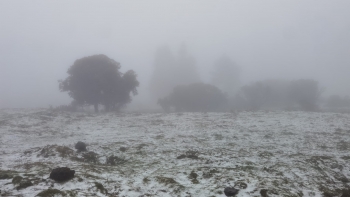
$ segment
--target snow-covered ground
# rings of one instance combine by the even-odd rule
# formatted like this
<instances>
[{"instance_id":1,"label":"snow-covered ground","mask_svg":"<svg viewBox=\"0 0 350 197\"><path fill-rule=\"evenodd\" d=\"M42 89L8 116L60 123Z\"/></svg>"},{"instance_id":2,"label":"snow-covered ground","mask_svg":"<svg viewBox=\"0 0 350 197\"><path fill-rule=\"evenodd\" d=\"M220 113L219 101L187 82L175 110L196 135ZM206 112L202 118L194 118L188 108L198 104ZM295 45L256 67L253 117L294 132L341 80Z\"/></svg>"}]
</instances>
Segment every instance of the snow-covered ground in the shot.
<instances>
[{"instance_id":1,"label":"snow-covered ground","mask_svg":"<svg viewBox=\"0 0 350 197\"><path fill-rule=\"evenodd\" d=\"M229 185L241 190L237 196L264 196L266 192L270 196L341 196L349 186L350 170L350 114L330 113L280 112L267 111L231 113L106 113L102 114L57 112L46 110L14 110L0 110L0 188L2 196L34 196L44 191L70 196L123 196L127 197L154 196L204 196L224 196L223 189ZM75 171L75 178L64 183L57 183L48 178L51 170L57 167L68 167ZM87 143L88 152L76 152L74 146L79 140ZM15 176L23 177L22 182L31 182L32 186L12 182ZM106 163L107 158L114 158L114 165Z\"/></svg>"}]
</instances>

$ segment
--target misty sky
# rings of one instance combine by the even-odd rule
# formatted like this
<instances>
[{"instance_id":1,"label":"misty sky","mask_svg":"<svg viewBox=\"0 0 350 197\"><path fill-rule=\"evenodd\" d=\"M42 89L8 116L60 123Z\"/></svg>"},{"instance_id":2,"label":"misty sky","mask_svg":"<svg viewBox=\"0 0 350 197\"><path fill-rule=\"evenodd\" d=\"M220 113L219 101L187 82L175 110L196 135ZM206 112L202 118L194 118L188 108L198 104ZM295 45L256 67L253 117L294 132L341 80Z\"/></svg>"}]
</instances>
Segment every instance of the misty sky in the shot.
<instances>
[{"instance_id":1,"label":"misty sky","mask_svg":"<svg viewBox=\"0 0 350 197\"><path fill-rule=\"evenodd\" d=\"M140 82L139 97L136 101L147 97L149 80L153 70L154 54L158 47L168 45L175 51L183 44L187 45L189 53L195 57L198 70L204 82L209 82L213 63L223 55L229 56L241 69L241 83L245 84L250 82L269 78L288 79L310 78L320 81L321 86L326 88L325 95L335 94L350 95L350 0L329 0L253 1L207 1L203 0L185 1L86 1L20 1L2 0L0 6L0 108L25 107L47 107L51 105L69 104L70 100L67 94L59 92L57 80L67 77L66 71L76 59L95 54L104 54L121 63L122 71L134 69Z\"/></svg>"}]
</instances>

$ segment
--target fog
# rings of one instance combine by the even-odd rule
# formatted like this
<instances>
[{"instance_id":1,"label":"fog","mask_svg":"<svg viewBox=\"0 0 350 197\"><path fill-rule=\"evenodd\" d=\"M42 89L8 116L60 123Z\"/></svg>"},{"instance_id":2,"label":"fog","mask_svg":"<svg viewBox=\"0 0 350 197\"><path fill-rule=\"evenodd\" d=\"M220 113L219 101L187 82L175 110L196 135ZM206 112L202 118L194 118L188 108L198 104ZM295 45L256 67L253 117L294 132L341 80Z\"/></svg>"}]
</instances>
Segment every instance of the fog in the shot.
<instances>
[{"instance_id":1,"label":"fog","mask_svg":"<svg viewBox=\"0 0 350 197\"><path fill-rule=\"evenodd\" d=\"M156 106L156 100L152 98L150 85L155 71L157 52L161 47L167 47L175 57L182 46L186 46L186 50L202 82L211 83L215 63L222 57L228 57L239 69L239 82L242 86L261 80L272 79L287 80L310 79L318 81L320 86L324 88L324 95L350 95L350 17L350 0L339 1L320 0L308 1L139 1L87 1L0 1L0 108L27 108L56 106L70 103L72 99L65 93L59 91L58 80L67 78L67 70L76 59L96 54L104 54L120 63L122 72L132 69L137 73L140 84L139 93L130 105L131 109L146 108L150 102Z\"/></svg>"}]
</instances>

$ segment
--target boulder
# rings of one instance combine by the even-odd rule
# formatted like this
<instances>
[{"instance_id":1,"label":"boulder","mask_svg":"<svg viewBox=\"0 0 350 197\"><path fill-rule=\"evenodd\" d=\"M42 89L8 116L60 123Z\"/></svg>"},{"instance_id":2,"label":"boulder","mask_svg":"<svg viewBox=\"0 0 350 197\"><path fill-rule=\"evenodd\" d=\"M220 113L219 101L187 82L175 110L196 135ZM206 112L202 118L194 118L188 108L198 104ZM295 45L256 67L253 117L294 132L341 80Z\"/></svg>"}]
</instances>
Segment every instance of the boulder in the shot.
<instances>
[{"instance_id":1,"label":"boulder","mask_svg":"<svg viewBox=\"0 0 350 197\"><path fill-rule=\"evenodd\" d=\"M260 191L260 195L263 197L268 197L268 193L267 195L268 190L266 189L261 189Z\"/></svg>"},{"instance_id":2,"label":"boulder","mask_svg":"<svg viewBox=\"0 0 350 197\"><path fill-rule=\"evenodd\" d=\"M50 178L58 182L62 182L67 181L73 178L75 173L75 171L74 170L70 170L70 168L66 167L60 167L62 168L57 168L52 170L50 174Z\"/></svg>"},{"instance_id":3,"label":"boulder","mask_svg":"<svg viewBox=\"0 0 350 197\"><path fill-rule=\"evenodd\" d=\"M126 147L120 147L120 149L119 150L123 152L125 152L127 150Z\"/></svg>"},{"instance_id":4,"label":"boulder","mask_svg":"<svg viewBox=\"0 0 350 197\"><path fill-rule=\"evenodd\" d=\"M83 142L80 141L76 143L75 148L79 151L86 151L86 144Z\"/></svg>"},{"instance_id":5,"label":"boulder","mask_svg":"<svg viewBox=\"0 0 350 197\"><path fill-rule=\"evenodd\" d=\"M239 191L240 190L230 187L226 187L224 190L224 192L227 197L231 197L237 195Z\"/></svg>"}]
</instances>

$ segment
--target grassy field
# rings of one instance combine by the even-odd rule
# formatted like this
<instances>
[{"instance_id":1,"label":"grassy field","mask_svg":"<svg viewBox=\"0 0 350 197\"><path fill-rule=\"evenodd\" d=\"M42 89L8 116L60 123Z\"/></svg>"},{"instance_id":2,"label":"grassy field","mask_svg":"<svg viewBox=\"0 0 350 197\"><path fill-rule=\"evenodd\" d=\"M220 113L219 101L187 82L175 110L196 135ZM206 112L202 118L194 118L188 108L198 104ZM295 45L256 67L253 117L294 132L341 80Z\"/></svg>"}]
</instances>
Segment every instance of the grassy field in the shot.
<instances>
[{"instance_id":1,"label":"grassy field","mask_svg":"<svg viewBox=\"0 0 350 197\"><path fill-rule=\"evenodd\" d=\"M237 196L340 196L344 197L349 196L350 160L350 114L268 111L229 113L104 113L100 114L57 112L41 109L31 110L7 109L0 111L0 188L2 196L88 196L116 196L135 197L158 196L164 197L171 196L196 197L224 196L223 189L229 185L241 190ZM68 167L76 171L75 178L64 183L57 183L48 178L51 170L57 167ZM86 152L77 152L73 147L78 140L88 144Z\"/></svg>"}]
</instances>

